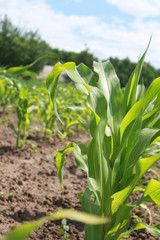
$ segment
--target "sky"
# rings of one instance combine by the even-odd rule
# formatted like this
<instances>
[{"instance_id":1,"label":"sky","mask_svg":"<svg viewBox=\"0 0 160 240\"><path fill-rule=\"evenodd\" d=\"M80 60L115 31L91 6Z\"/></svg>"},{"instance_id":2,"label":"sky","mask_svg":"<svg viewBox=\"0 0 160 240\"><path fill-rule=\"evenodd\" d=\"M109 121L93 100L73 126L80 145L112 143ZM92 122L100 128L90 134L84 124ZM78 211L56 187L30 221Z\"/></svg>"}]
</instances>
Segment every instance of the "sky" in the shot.
<instances>
[{"instance_id":1,"label":"sky","mask_svg":"<svg viewBox=\"0 0 160 240\"><path fill-rule=\"evenodd\" d=\"M6 14L13 24L27 31L38 31L42 39L48 43L54 48L63 49L69 51L79 52L87 48L88 48L90 53L92 53L101 60L107 59L110 57L117 57L121 59L128 57L132 61L137 62L140 56L142 55L146 48L150 38L152 35L152 40L146 57L146 61L151 63L155 68L160 68L160 0L94 0L6 0L0 0L0 17L2 18Z\"/></svg>"}]
</instances>

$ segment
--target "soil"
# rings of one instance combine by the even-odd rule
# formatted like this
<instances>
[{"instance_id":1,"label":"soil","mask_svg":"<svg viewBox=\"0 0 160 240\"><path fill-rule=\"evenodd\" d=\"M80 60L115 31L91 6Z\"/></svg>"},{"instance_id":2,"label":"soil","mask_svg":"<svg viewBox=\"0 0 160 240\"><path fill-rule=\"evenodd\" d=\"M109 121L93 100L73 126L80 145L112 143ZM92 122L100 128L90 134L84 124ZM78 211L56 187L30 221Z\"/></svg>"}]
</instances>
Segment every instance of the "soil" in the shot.
<instances>
[{"instance_id":1,"label":"soil","mask_svg":"<svg viewBox=\"0 0 160 240\"><path fill-rule=\"evenodd\" d=\"M64 168L64 195L62 192L57 175L55 158L57 150L65 147L68 141L81 141L86 144L89 141L90 137L88 133L81 131L70 138L62 140L56 136L51 140L42 140L41 135L38 131L32 132L29 137L37 146L37 152L35 152L27 145L24 151L15 149L15 139L11 130L0 124L0 179L1 183L0 188L5 194L0 196L0 238L10 231L14 227L18 226L20 223L37 219L41 217L52 213L60 209L66 209L70 208L78 210L81 210L81 205L78 197L78 193L84 191L86 187L86 174L76 167L72 153L68 153L65 167ZM51 221L43 225L30 236L27 240L37 240L41 239L46 240L66 239L60 232L59 229L61 225L61 220L57 221ZM80 240L85 239L84 234L84 225L75 221L67 220L69 227L68 236L73 240ZM155 239L153 240L160 239L151 236L147 231L143 230L139 231L135 231L129 239ZM153 218L153 223L158 222L157 207L150 203L150 207ZM144 211L136 210L135 212L138 216L143 218L149 224L149 216L146 210ZM144 177L148 179L157 177L151 172L148 172ZM138 199L139 195L135 195L130 198ZM12 113L12 122L16 121L15 117ZM3 119L3 114L0 114L0 119ZM135 220L133 218L131 224L133 224Z\"/></svg>"}]
</instances>

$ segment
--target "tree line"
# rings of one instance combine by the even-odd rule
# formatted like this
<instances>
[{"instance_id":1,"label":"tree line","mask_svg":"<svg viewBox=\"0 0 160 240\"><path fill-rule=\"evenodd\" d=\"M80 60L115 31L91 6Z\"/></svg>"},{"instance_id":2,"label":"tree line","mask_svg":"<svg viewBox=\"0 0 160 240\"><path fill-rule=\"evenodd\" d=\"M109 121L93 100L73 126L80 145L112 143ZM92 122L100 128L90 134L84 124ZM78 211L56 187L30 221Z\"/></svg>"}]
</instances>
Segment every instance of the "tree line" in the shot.
<instances>
[{"instance_id":1,"label":"tree line","mask_svg":"<svg viewBox=\"0 0 160 240\"><path fill-rule=\"evenodd\" d=\"M0 18L0 66L9 67L24 65L28 65L34 61L38 58L44 56L44 57L33 66L31 70L37 73L46 65L53 65L59 61L63 63L69 61L73 61L77 64L84 63L90 68L92 68L93 61L98 61L98 58L88 51L90 49L85 49L79 53L74 52L70 51L60 50L56 48L52 48L47 42L43 40L37 31L25 31L16 26L15 27L6 15L4 18ZM121 86L124 87L130 75L134 69L136 65L136 63L131 62L129 58L121 59L110 57L109 59L115 68L116 71L121 83ZM141 77L141 82L147 87L150 85L151 81L160 75L160 69L156 69L149 63L144 62L144 65Z\"/></svg>"}]
</instances>

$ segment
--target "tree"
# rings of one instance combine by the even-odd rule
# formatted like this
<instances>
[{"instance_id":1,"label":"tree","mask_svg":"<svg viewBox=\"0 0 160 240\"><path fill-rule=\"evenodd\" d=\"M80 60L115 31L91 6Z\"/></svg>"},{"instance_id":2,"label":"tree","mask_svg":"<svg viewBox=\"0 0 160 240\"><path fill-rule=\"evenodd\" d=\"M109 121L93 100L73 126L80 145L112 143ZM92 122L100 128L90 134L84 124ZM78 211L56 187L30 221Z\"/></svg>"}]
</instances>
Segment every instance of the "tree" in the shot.
<instances>
[{"instance_id":1,"label":"tree","mask_svg":"<svg viewBox=\"0 0 160 240\"><path fill-rule=\"evenodd\" d=\"M11 21L5 15L4 19L0 20L0 51L1 55L0 60L0 66L5 66L9 67L22 65L26 65L31 63L41 56L47 56L50 48L50 47L46 42L42 40L37 31L35 32L29 31L31 32L25 32L21 29L12 25ZM47 57L45 58L33 66L31 70L38 72L39 70L43 68L47 61Z\"/></svg>"}]
</instances>

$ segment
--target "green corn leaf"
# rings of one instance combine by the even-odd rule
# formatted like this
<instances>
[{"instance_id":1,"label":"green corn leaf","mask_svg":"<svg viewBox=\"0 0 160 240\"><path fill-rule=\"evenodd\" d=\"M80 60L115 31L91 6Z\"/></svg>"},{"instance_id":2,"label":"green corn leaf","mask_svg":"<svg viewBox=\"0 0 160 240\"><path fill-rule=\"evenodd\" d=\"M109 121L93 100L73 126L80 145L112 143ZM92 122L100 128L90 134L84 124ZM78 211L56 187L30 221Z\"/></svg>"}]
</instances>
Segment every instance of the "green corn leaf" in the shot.
<instances>
[{"instance_id":1,"label":"green corn leaf","mask_svg":"<svg viewBox=\"0 0 160 240\"><path fill-rule=\"evenodd\" d=\"M95 203L93 196L93 192L92 192L87 188L83 194L82 194L81 198L82 210L87 213L92 214L96 214L97 216L99 209L100 211L100 207L96 204ZM95 240L100 239L101 229L103 227L96 225L97 226L90 225L86 224L88 225L85 225L85 230L86 234L85 235L86 239L90 239Z\"/></svg>"},{"instance_id":2,"label":"green corn leaf","mask_svg":"<svg viewBox=\"0 0 160 240\"><path fill-rule=\"evenodd\" d=\"M66 131L68 129L73 125L78 124L80 122L77 120L73 121L71 121L66 127Z\"/></svg>"},{"instance_id":3,"label":"green corn leaf","mask_svg":"<svg viewBox=\"0 0 160 240\"><path fill-rule=\"evenodd\" d=\"M114 215L118 210L120 206L124 204L126 200L132 191L132 184L131 184L122 190L115 193L111 196L112 202L112 208L111 206L112 215ZM133 188L134 190L134 187Z\"/></svg>"},{"instance_id":4,"label":"green corn leaf","mask_svg":"<svg viewBox=\"0 0 160 240\"><path fill-rule=\"evenodd\" d=\"M62 150L57 151L56 156L56 164L57 172L61 186L63 191L63 168L65 164L66 160L66 155L68 151L73 151L74 153L75 160L76 162L78 167L87 172L88 172L87 160L87 156L81 154L81 150L79 146L77 144L70 142L65 146L67 147Z\"/></svg>"},{"instance_id":5,"label":"green corn leaf","mask_svg":"<svg viewBox=\"0 0 160 240\"><path fill-rule=\"evenodd\" d=\"M61 210L54 213L48 216L43 217L36 221L25 223L14 229L7 235L1 240L25 240L29 235L30 234L39 227L46 222L52 220L67 218L78 221L83 222L87 224L93 224L91 225L98 224L104 224L110 220L107 218L103 218L95 215L91 215L86 213L76 211L68 209L69 210Z\"/></svg>"},{"instance_id":6,"label":"green corn leaf","mask_svg":"<svg viewBox=\"0 0 160 240\"><path fill-rule=\"evenodd\" d=\"M119 190L116 188L120 186L120 181L125 173L124 170L126 167L127 161L131 162L129 157L131 153L139 135L141 130L142 124L142 117L143 116L139 115L134 122L130 127L131 128L127 128L123 136L122 143L121 147L122 149L117 156L114 162L113 168L112 171L112 185L114 189L115 187L114 191L117 190L115 191ZM126 175L130 176L129 174ZM134 160L135 162L135 159ZM124 179L125 181L125 178Z\"/></svg>"},{"instance_id":7,"label":"green corn leaf","mask_svg":"<svg viewBox=\"0 0 160 240\"><path fill-rule=\"evenodd\" d=\"M136 99L137 87L141 72L145 56L148 50L151 40L150 38L150 40L146 50L138 62L135 69L130 78L125 88L124 95L124 108L126 114L136 102Z\"/></svg>"},{"instance_id":8,"label":"green corn leaf","mask_svg":"<svg viewBox=\"0 0 160 240\"><path fill-rule=\"evenodd\" d=\"M37 59L32 63L28 65L21 67L12 67L8 69L7 68L7 73L16 74L18 74L25 71L29 68L31 67L39 61L45 57L40 57Z\"/></svg>"},{"instance_id":9,"label":"green corn leaf","mask_svg":"<svg viewBox=\"0 0 160 240\"><path fill-rule=\"evenodd\" d=\"M52 99L55 113L59 120L60 120L57 110L56 101L56 87L58 83L58 78L60 74L62 71L66 71L67 75L76 83L76 87L80 90L81 90L86 94L88 95L87 103L90 109L100 116L104 116L104 110L103 112L104 108L106 114L106 101L101 91L96 87L95 86L95 77L93 76L93 72L83 64L78 65L76 68L74 63L67 63L62 65L59 63L57 64L56 64L53 70L50 74L48 74L46 81L46 85ZM96 104L99 102L99 105Z\"/></svg>"},{"instance_id":10,"label":"green corn leaf","mask_svg":"<svg viewBox=\"0 0 160 240\"><path fill-rule=\"evenodd\" d=\"M67 69L66 71L68 75L71 79L72 81L76 83L76 85L77 89L81 90L87 93L85 94L88 94L88 89L84 89L88 86L96 86L96 80L94 76L92 71L85 65L81 63L77 66L76 67L75 71L70 70L72 69ZM83 84L85 85L87 86L83 86Z\"/></svg>"},{"instance_id":11,"label":"green corn leaf","mask_svg":"<svg viewBox=\"0 0 160 240\"><path fill-rule=\"evenodd\" d=\"M123 137L122 142L122 147L123 145L125 146L126 144L127 152L126 150L126 155L125 159L127 159L131 153L137 141L137 139L139 139L143 132L141 132L142 126L142 118L141 113L135 120L131 126L132 127L127 128Z\"/></svg>"},{"instance_id":12,"label":"green corn leaf","mask_svg":"<svg viewBox=\"0 0 160 240\"><path fill-rule=\"evenodd\" d=\"M13 124L8 121L8 125L12 130L14 134L14 135L17 139L18 135L18 132L15 128Z\"/></svg>"},{"instance_id":13,"label":"green corn leaf","mask_svg":"<svg viewBox=\"0 0 160 240\"><path fill-rule=\"evenodd\" d=\"M160 153L159 153L155 155L150 157L142 158L137 162L136 167L136 176L138 180L139 181L142 177L151 167L152 166L160 159Z\"/></svg>"},{"instance_id":14,"label":"green corn leaf","mask_svg":"<svg viewBox=\"0 0 160 240\"><path fill-rule=\"evenodd\" d=\"M112 138L110 133L108 133L108 129L109 131L111 130L107 127L106 126L105 132L103 144L104 155L107 161L107 162L111 162L112 165L111 158L111 154L113 153L113 149Z\"/></svg>"},{"instance_id":15,"label":"green corn leaf","mask_svg":"<svg viewBox=\"0 0 160 240\"><path fill-rule=\"evenodd\" d=\"M112 214L116 213L116 212L120 206L124 204L134 189L136 185L141 178L148 170L152 165L160 159L160 153L156 155L151 157L145 158L140 159L137 163L136 166L136 174L131 183L125 188L120 191L119 191L115 193L111 196L112 202L112 206L111 211L112 209Z\"/></svg>"},{"instance_id":16,"label":"green corn leaf","mask_svg":"<svg viewBox=\"0 0 160 240\"><path fill-rule=\"evenodd\" d=\"M82 154L82 150L86 151L86 149L84 149L84 146L80 144L78 145L74 143L73 142L74 150L74 155L77 166L81 169L88 173L88 165L87 156L86 152L83 156Z\"/></svg>"},{"instance_id":17,"label":"green corn leaf","mask_svg":"<svg viewBox=\"0 0 160 240\"><path fill-rule=\"evenodd\" d=\"M128 228L130 223L131 214L132 206L122 205L118 210L114 217L113 215L112 221L108 224L107 225L105 231L106 234L104 239L108 240L117 239L120 233L121 233Z\"/></svg>"},{"instance_id":18,"label":"green corn leaf","mask_svg":"<svg viewBox=\"0 0 160 240\"><path fill-rule=\"evenodd\" d=\"M58 119L61 121L61 120L57 111L56 98L56 87L58 83L58 78L60 74L62 71L66 71L66 69L70 69L74 70L75 68L75 63L69 62L71 63L67 63L62 65L59 63L57 63L54 67L52 72L47 75L46 82L46 86L50 94L51 99L53 103L54 111Z\"/></svg>"},{"instance_id":19,"label":"green corn leaf","mask_svg":"<svg viewBox=\"0 0 160 240\"><path fill-rule=\"evenodd\" d=\"M147 224L139 222L137 222L130 230L119 235L118 239L117 240L121 239L122 238L128 238L130 236L133 231L141 229L145 229L146 228L151 235L156 237L160 237L160 224L155 225L151 226Z\"/></svg>"},{"instance_id":20,"label":"green corn leaf","mask_svg":"<svg viewBox=\"0 0 160 240\"><path fill-rule=\"evenodd\" d=\"M68 108L72 110L78 110L76 111L81 110L86 110L86 107L84 105L80 104L71 104L73 105L68 105Z\"/></svg>"},{"instance_id":21,"label":"green corn leaf","mask_svg":"<svg viewBox=\"0 0 160 240\"><path fill-rule=\"evenodd\" d=\"M160 93L159 93L156 99L156 101L154 107L155 108L159 107L160 103Z\"/></svg>"},{"instance_id":22,"label":"green corn leaf","mask_svg":"<svg viewBox=\"0 0 160 240\"><path fill-rule=\"evenodd\" d=\"M150 103L159 95L160 89L160 77L158 78L157 78L151 83L146 92L143 98L144 98L144 111Z\"/></svg>"},{"instance_id":23,"label":"green corn leaf","mask_svg":"<svg viewBox=\"0 0 160 240\"><path fill-rule=\"evenodd\" d=\"M103 214L106 216L109 214L111 205L110 194L111 196L111 169L103 155L103 140L105 132L105 128L106 124L105 120L101 119L96 128L92 129L93 133L93 137L89 144L88 151L88 183L90 190L94 192L95 198L95 202L96 204L101 206L100 213L100 215Z\"/></svg>"},{"instance_id":24,"label":"green corn leaf","mask_svg":"<svg viewBox=\"0 0 160 240\"><path fill-rule=\"evenodd\" d=\"M159 208L160 206L160 182L156 181L155 179L151 179L147 185L147 186L143 195L142 200L142 201L147 202L152 202L156 204L158 204Z\"/></svg>"},{"instance_id":25,"label":"green corn leaf","mask_svg":"<svg viewBox=\"0 0 160 240\"><path fill-rule=\"evenodd\" d=\"M123 183L129 184L128 183L128 179L130 178L131 174L131 172L134 166L139 159L141 155L149 145L151 142L151 141L156 134L159 130L160 129L153 129L145 128L147 129L142 129L139 134L137 141L136 141L134 146L127 160L126 158L125 161L123 165L122 166L121 171L123 167L124 168L128 170L124 172L124 175L122 180L123 184L122 182L123 187L124 187Z\"/></svg>"},{"instance_id":26,"label":"green corn leaf","mask_svg":"<svg viewBox=\"0 0 160 240\"><path fill-rule=\"evenodd\" d=\"M143 96L144 98L144 95L146 91L146 89L144 85L143 84L139 84L137 85L136 98L136 102L139 101Z\"/></svg>"},{"instance_id":27,"label":"green corn leaf","mask_svg":"<svg viewBox=\"0 0 160 240\"><path fill-rule=\"evenodd\" d=\"M155 121L152 126L154 128L160 128L160 118L156 119L155 120ZM158 115L158 117L159 117L159 116Z\"/></svg>"},{"instance_id":28,"label":"green corn leaf","mask_svg":"<svg viewBox=\"0 0 160 240\"><path fill-rule=\"evenodd\" d=\"M146 126L151 127L155 126L156 120L157 115L158 115L160 110L160 106L156 108L155 108L148 112L144 115L143 116L143 126L141 127L145 128Z\"/></svg>"},{"instance_id":29,"label":"green corn leaf","mask_svg":"<svg viewBox=\"0 0 160 240\"><path fill-rule=\"evenodd\" d=\"M121 179L123 175L123 170L125 167L127 163L127 158L129 162L130 160L130 158L129 157L132 151L136 141L138 137L141 130L142 124L142 117L143 116L139 115L134 122L131 127L126 129L124 136L123 134L122 145L122 149L121 151L115 160L112 172L112 183L114 187L118 186Z\"/></svg>"},{"instance_id":30,"label":"green corn leaf","mask_svg":"<svg viewBox=\"0 0 160 240\"><path fill-rule=\"evenodd\" d=\"M126 129L132 121L136 119L140 113L142 114L149 104L156 98L159 93L160 89L160 78L156 78L151 84L147 90L143 98L133 105L129 111L127 113L121 123L120 130L120 139L122 140L123 135Z\"/></svg>"},{"instance_id":31,"label":"green corn leaf","mask_svg":"<svg viewBox=\"0 0 160 240\"><path fill-rule=\"evenodd\" d=\"M97 124L96 122L96 126L99 121L101 117L103 119L106 121L107 119L107 103L105 97L104 97L99 89L95 87L90 87L89 95L87 99L87 104L94 114L94 119L95 117ZM90 124L91 126L92 124L92 119Z\"/></svg>"},{"instance_id":32,"label":"green corn leaf","mask_svg":"<svg viewBox=\"0 0 160 240\"><path fill-rule=\"evenodd\" d=\"M148 208L146 204L142 204L141 202L140 206L141 208L146 210L149 216L149 223L151 226L152 222L152 217L150 209Z\"/></svg>"},{"instance_id":33,"label":"green corn leaf","mask_svg":"<svg viewBox=\"0 0 160 240\"><path fill-rule=\"evenodd\" d=\"M2 80L0 80L0 97L2 98L4 96L5 92L5 88L4 81Z\"/></svg>"},{"instance_id":34,"label":"green corn leaf","mask_svg":"<svg viewBox=\"0 0 160 240\"><path fill-rule=\"evenodd\" d=\"M114 143L115 145L119 143L118 141L119 139L119 127L123 117L124 112L123 109L123 96L122 91L120 87L120 83L115 71L112 65L108 60L107 62L101 63L94 62L94 71L98 73L99 77L98 83L98 87L102 92L106 99L108 108L107 111L108 123L113 132Z\"/></svg>"},{"instance_id":35,"label":"green corn leaf","mask_svg":"<svg viewBox=\"0 0 160 240\"><path fill-rule=\"evenodd\" d=\"M120 126L120 139L122 142L122 138L125 131L131 122L137 118L141 112L143 108L144 101L143 97L142 99L138 101L138 102L133 105L133 106L128 112L123 119Z\"/></svg>"},{"instance_id":36,"label":"green corn leaf","mask_svg":"<svg viewBox=\"0 0 160 240\"><path fill-rule=\"evenodd\" d=\"M74 148L72 142L69 142L64 150L61 150L57 151L56 156L56 164L57 172L61 186L62 186L62 192L63 190L63 168L66 161L66 153L69 151L74 151Z\"/></svg>"},{"instance_id":37,"label":"green corn leaf","mask_svg":"<svg viewBox=\"0 0 160 240\"><path fill-rule=\"evenodd\" d=\"M158 181L160 182L160 175L156 169L151 168L149 171L153 173L157 176ZM158 151L159 151L159 150L158 149Z\"/></svg>"}]
</instances>

